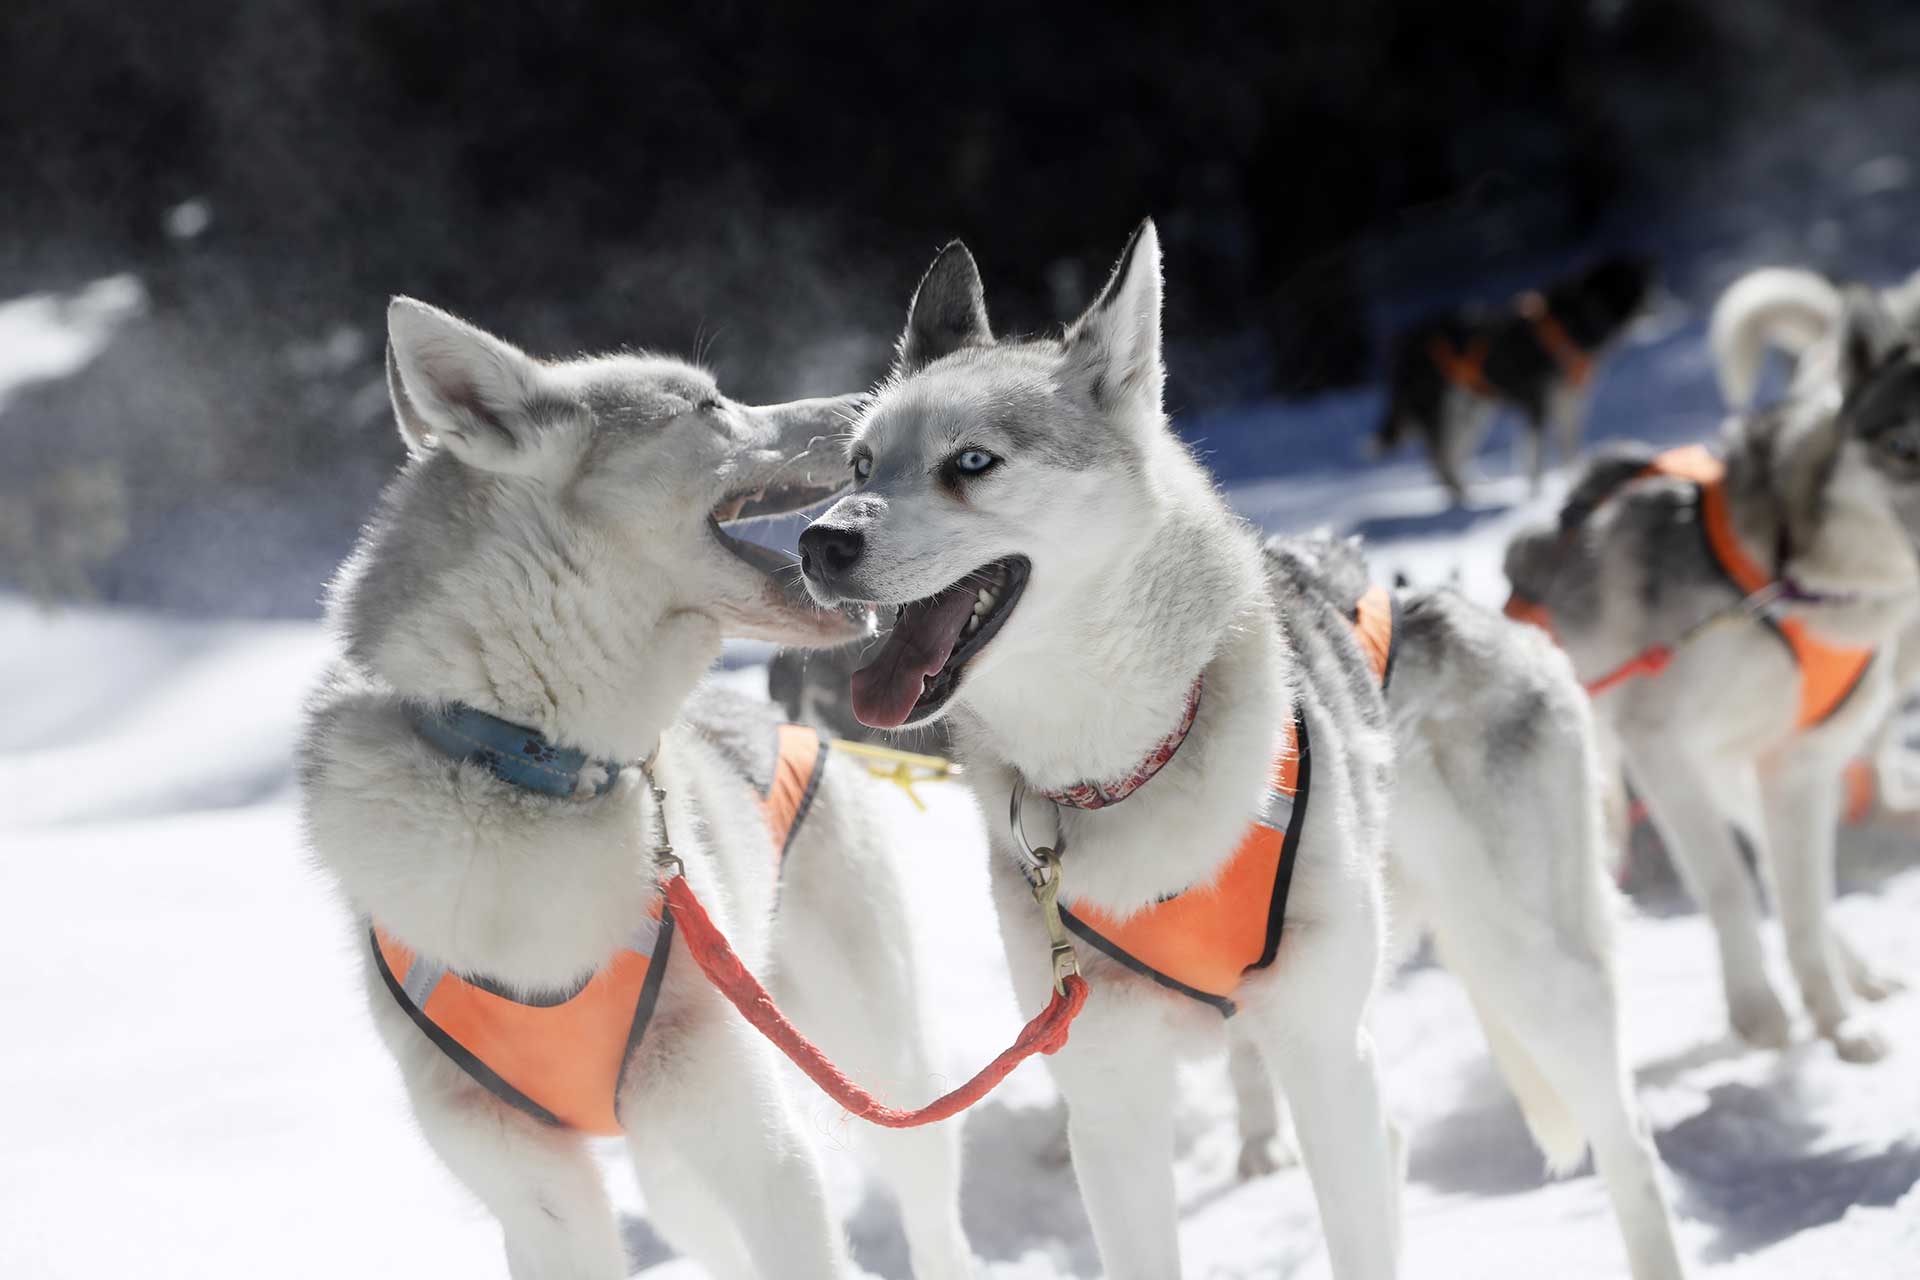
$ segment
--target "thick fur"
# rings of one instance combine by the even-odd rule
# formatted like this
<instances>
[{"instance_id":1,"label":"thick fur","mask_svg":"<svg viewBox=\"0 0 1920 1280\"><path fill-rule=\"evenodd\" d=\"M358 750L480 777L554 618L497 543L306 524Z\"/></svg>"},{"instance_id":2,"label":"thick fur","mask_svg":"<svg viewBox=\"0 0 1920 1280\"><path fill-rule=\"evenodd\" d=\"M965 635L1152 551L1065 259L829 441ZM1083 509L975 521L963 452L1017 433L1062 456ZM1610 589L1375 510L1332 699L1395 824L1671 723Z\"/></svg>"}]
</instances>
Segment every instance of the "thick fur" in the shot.
<instances>
[{"instance_id":1,"label":"thick fur","mask_svg":"<svg viewBox=\"0 0 1920 1280\"><path fill-rule=\"evenodd\" d=\"M843 430L853 398L754 409L725 399L704 370L673 360L631 355L546 364L442 313L403 299L392 306L389 373L399 423L413 453L333 587L330 613L345 653L313 701L301 750L306 822L315 856L353 912L349 943L364 960L369 917L420 953L523 994L572 987L626 943L657 893L651 854L655 801L634 765L599 799L554 799L514 789L474 764L451 764L410 729L401 701L461 700L603 758L637 762L655 748L670 840L696 890L753 968L773 974L798 1021L858 1076L910 1093L934 1078L901 901L879 829L864 816L864 770L832 758L775 889L775 854L739 764L746 743L765 743L776 717L768 706L690 695L730 633L802 643L841 643L856 630L845 615L814 608L794 587L728 548L708 514L737 495L818 485L823 442ZM659 1230L716 1276L838 1277L850 1272L802 1123L782 1091L774 1051L739 1019L676 943L656 1011L620 1099L629 1148ZM423 1134L450 1169L501 1221L514 1277L618 1277L628 1274L618 1226L582 1134L545 1127L506 1106L465 1075L406 1018L368 962L364 978L375 1024L397 1060ZM960 1277L971 1272L957 1217L957 1148L949 1130L882 1135L874 1150L900 1195L917 1275Z\"/></svg>"},{"instance_id":2,"label":"thick fur","mask_svg":"<svg viewBox=\"0 0 1920 1280\"><path fill-rule=\"evenodd\" d=\"M1757 620L1711 627L1680 649L1664 675L1630 682L1598 698L1599 717L1617 737L1622 760L1684 878L1716 925L1731 1019L1738 1033L1757 1044L1784 1045L1791 1035L1787 1011L1766 977L1758 934L1758 909L1734 832L1756 846L1780 913L1792 967L1814 1026L1849 1060L1875 1060L1886 1045L1855 999L1889 987L1832 934L1828 921L1842 769L1887 718L1901 687L1902 645L1920 598L1920 368L1879 299L1856 290L1832 344L1837 378L1761 415L1730 421L1723 434L1734 523L1750 554L1767 564L1782 549L1781 573L1827 601L1789 607L1824 641L1881 653L1847 701L1820 726L1796 730L1799 679L1787 649ZM1671 643L1688 628L1740 601L1705 549L1689 486L1659 478L1617 483L1653 450L1642 448L1595 465L1615 470L1582 483L1586 507L1556 527L1526 533L1510 547L1506 567L1518 591L1546 605L1576 670L1590 680L1653 644Z\"/></svg>"},{"instance_id":3,"label":"thick fur","mask_svg":"<svg viewBox=\"0 0 1920 1280\"><path fill-rule=\"evenodd\" d=\"M1004 821L1011 789L1126 776L1177 720L1197 674L1205 687L1186 741L1153 779L1122 803L1094 812L1061 809L1028 795L1025 830L1064 849L1064 896L1122 915L1213 878L1241 840L1296 707L1308 724L1311 797L1277 962L1244 983L1232 1021L1083 949L1093 996L1052 1068L1067 1099L1073 1159L1108 1275L1160 1279L1180 1273L1171 1167L1174 1063L1232 1045L1243 1082L1263 1062L1290 1102L1337 1276L1378 1277L1397 1272L1400 1141L1382 1110L1366 1013L1389 952L1383 883L1409 908L1400 943L1431 927L1468 981L1544 1148L1562 1164L1590 1137L1621 1211L1637 1276L1679 1274L1650 1150L1627 1093L1614 1019L1591 739L1579 691L1552 648L1445 593L1411 599L1391 697L1383 698L1346 621L1368 571L1353 546L1322 540L1260 540L1227 508L1206 472L1169 429L1161 401L1159 251L1151 223L1137 232L1102 295L1060 340L994 341L971 255L950 245L916 293L898 370L859 422L849 454L864 482L806 533L860 554L811 560L810 585L822 601L908 602L936 593L1008 555L1031 561L1026 590L940 710L990 822L995 898L1017 992L1029 1010L1048 997L1047 940ZM1244 1132L1261 1146L1276 1126L1271 1112L1252 1114ZM990 468L961 474L953 462L967 452L991 455Z\"/></svg>"},{"instance_id":4,"label":"thick fur","mask_svg":"<svg viewBox=\"0 0 1920 1280\"><path fill-rule=\"evenodd\" d=\"M1536 493L1541 485L1546 439L1549 435L1563 466L1578 456L1584 432L1590 384L1575 385L1515 300L1495 307L1465 307L1429 316L1397 336L1388 373L1388 403L1370 446L1382 455L1413 437L1424 443L1440 480L1458 506L1468 502L1467 469L1503 407L1519 410L1527 470ZM1654 281L1652 266L1639 259L1614 257L1548 286L1541 292L1551 313L1575 344L1597 363L1605 357L1649 300ZM1437 340L1460 352L1484 344L1484 372L1491 398L1450 381L1431 353Z\"/></svg>"},{"instance_id":5,"label":"thick fur","mask_svg":"<svg viewBox=\"0 0 1920 1280\"><path fill-rule=\"evenodd\" d=\"M1824 275L1802 268L1766 267L1747 272L1725 290L1715 304L1708 336L1719 385L1730 409L1750 409L1767 352L1779 350L1793 362L1795 392L1810 393L1837 377L1835 342L1846 306L1842 284ZM1920 271L1902 283L1882 291L1880 300L1894 321L1912 330L1920 321Z\"/></svg>"}]
</instances>

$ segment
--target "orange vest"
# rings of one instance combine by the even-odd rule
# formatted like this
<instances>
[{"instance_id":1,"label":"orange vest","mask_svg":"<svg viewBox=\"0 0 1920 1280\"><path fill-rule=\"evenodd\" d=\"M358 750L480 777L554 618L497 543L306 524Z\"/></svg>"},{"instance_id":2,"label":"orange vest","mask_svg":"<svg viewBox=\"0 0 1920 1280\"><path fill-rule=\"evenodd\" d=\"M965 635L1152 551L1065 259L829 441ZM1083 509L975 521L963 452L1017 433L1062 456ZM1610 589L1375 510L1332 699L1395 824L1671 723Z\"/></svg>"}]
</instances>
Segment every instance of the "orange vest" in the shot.
<instances>
[{"instance_id":1,"label":"orange vest","mask_svg":"<svg viewBox=\"0 0 1920 1280\"><path fill-rule=\"evenodd\" d=\"M462 975L425 961L376 923L370 930L374 963L390 992L416 1025L469 1075L506 1102L544 1122L597 1135L615 1136L623 1131L616 1108L627 1065L654 1011L672 945L673 923L657 900L631 944L571 993L555 997L514 997L483 977ZM782 860L810 805L825 765L825 743L812 728L781 724L772 778L759 799L777 857Z\"/></svg>"},{"instance_id":2,"label":"orange vest","mask_svg":"<svg viewBox=\"0 0 1920 1280\"><path fill-rule=\"evenodd\" d=\"M1724 461L1702 445L1689 445L1661 453L1640 475L1681 479L1696 486L1702 531L1710 556L1731 584L1744 597L1775 583L1776 577L1749 554L1737 536L1726 491ZM1874 656L1873 651L1834 647L1816 639L1801 619L1758 616L1785 643L1801 675L1796 727L1805 729L1819 724L1836 712L1859 682ZM1514 594L1506 605L1507 616L1553 631L1550 615L1544 606Z\"/></svg>"},{"instance_id":3,"label":"orange vest","mask_svg":"<svg viewBox=\"0 0 1920 1280\"><path fill-rule=\"evenodd\" d=\"M1231 998L1248 973L1272 964L1279 946L1292 870L1307 809L1311 759L1305 721L1297 713L1274 763L1271 789L1236 851L1211 883L1183 891L1122 919L1089 904L1062 908L1062 919L1078 937L1120 963L1170 989L1213 1006L1228 1017L1237 1010ZM1352 622L1355 637L1384 692L1391 674L1396 601L1384 588L1372 587L1355 604Z\"/></svg>"}]
</instances>

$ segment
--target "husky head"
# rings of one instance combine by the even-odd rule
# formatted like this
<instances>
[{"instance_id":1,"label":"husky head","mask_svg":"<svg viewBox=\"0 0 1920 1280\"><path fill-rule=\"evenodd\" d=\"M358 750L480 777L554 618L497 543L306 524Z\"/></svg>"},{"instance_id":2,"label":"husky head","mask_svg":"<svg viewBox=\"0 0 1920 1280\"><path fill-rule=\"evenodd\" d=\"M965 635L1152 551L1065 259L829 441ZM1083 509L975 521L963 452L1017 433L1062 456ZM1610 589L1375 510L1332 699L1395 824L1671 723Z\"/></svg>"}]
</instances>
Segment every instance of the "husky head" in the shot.
<instances>
[{"instance_id":1,"label":"husky head","mask_svg":"<svg viewBox=\"0 0 1920 1280\"><path fill-rule=\"evenodd\" d=\"M821 602L871 601L899 609L883 647L852 677L853 707L861 722L886 729L939 719L964 683L975 710L990 695L1001 710L1025 700L1025 681L1051 682L1056 705L1064 683L1156 679L1128 667L1156 662L1170 672L1193 660L1177 689L1183 691L1207 653L1165 654L1170 635L1187 636L1189 650L1209 644L1208 614L1240 593L1217 584L1233 554L1180 556L1185 535L1221 530L1233 521L1203 472L1168 428L1162 407L1161 264L1156 232L1149 221L1137 229L1099 297L1058 339L995 340L974 259L957 241L942 251L915 291L893 373L857 424L847 452L855 487L800 537L801 560L810 587Z\"/></svg>"},{"instance_id":2,"label":"husky head","mask_svg":"<svg viewBox=\"0 0 1920 1280\"><path fill-rule=\"evenodd\" d=\"M725 397L705 370L679 360L637 354L546 362L428 305L400 297L389 306L388 383L409 460L332 589L332 612L352 657L406 695L466 700L593 750L620 749L620 722L677 702L712 661L724 635L815 645L841 643L861 630L848 614L813 604L788 557L728 535L725 522L800 508L828 497L844 478L844 456L826 442L844 433L860 402L857 396L752 408Z\"/></svg>"},{"instance_id":3,"label":"husky head","mask_svg":"<svg viewBox=\"0 0 1920 1280\"><path fill-rule=\"evenodd\" d=\"M1751 432L1770 457L1769 469L1780 506L1782 550L1798 580L1835 595L1902 596L1920 579L1920 366L1911 341L1872 290L1856 288L1844 291L1830 377L1764 413L1729 424L1735 437ZM1819 619L1827 633L1873 643L1872 631L1883 628L1887 605L1822 608Z\"/></svg>"},{"instance_id":4,"label":"husky head","mask_svg":"<svg viewBox=\"0 0 1920 1280\"><path fill-rule=\"evenodd\" d=\"M1839 336L1839 379L1842 398L1834 446L1851 458L1855 472L1864 471L1910 537L1920 541L1920 352L1916 352L1912 335L1904 331L1872 289L1849 288Z\"/></svg>"}]
</instances>

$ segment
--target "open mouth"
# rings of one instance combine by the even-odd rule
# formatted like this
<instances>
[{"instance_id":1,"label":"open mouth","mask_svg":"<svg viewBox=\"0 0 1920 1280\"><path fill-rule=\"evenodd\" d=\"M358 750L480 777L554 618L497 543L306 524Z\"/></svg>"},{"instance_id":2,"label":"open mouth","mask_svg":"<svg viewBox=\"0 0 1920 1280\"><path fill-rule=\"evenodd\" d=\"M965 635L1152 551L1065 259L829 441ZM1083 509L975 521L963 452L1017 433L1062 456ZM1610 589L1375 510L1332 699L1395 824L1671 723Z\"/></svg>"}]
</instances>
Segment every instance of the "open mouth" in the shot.
<instances>
[{"instance_id":1,"label":"open mouth","mask_svg":"<svg viewBox=\"0 0 1920 1280\"><path fill-rule=\"evenodd\" d=\"M984 566L939 592L901 606L879 652L852 675L851 690L854 713L863 724L879 728L895 728L931 716L953 696L966 665L985 648L1013 610L1027 582L1031 562L1016 555Z\"/></svg>"},{"instance_id":2,"label":"open mouth","mask_svg":"<svg viewBox=\"0 0 1920 1280\"><path fill-rule=\"evenodd\" d=\"M760 574L764 581L757 600L736 603L726 615L729 634L787 644L830 646L845 643L868 631L870 617L866 607L822 608L807 593L795 554L736 534L745 525L803 511L836 497L841 487L788 484L730 494L711 509L707 522L716 541L737 559Z\"/></svg>"},{"instance_id":3,"label":"open mouth","mask_svg":"<svg viewBox=\"0 0 1920 1280\"><path fill-rule=\"evenodd\" d=\"M767 487L729 494L710 511L709 524L716 537L725 548L739 559L767 574L788 573L797 578L793 555L747 539L732 536L727 526L744 524L802 511L836 497L844 488L794 484Z\"/></svg>"}]
</instances>

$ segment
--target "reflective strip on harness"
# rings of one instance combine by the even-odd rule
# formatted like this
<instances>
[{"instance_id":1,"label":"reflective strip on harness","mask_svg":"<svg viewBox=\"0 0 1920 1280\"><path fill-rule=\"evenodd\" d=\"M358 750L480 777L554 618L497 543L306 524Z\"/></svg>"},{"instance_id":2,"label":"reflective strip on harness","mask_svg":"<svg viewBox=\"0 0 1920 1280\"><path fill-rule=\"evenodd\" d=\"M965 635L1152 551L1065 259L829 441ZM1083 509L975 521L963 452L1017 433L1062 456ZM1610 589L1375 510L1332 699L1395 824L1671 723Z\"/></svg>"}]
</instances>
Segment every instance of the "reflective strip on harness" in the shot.
<instances>
[{"instance_id":1,"label":"reflective strip on harness","mask_svg":"<svg viewBox=\"0 0 1920 1280\"><path fill-rule=\"evenodd\" d=\"M1077 936L1119 963L1169 989L1212 1006L1227 1017L1237 1011L1232 997L1248 974L1274 963L1286 919L1286 904L1310 793L1311 757L1306 720L1296 714L1274 762L1271 786L1240 845L1210 884L1189 889L1121 919L1091 904L1062 905L1062 919ZM1369 668L1385 689L1391 675L1399 601L1387 591L1374 586L1357 601L1350 617L1354 635Z\"/></svg>"},{"instance_id":2,"label":"reflective strip on harness","mask_svg":"<svg viewBox=\"0 0 1920 1280\"><path fill-rule=\"evenodd\" d=\"M416 1025L469 1075L510 1105L546 1123L610 1137L623 1131L616 1108L627 1066L652 1017L672 949L673 921L657 901L620 952L576 991L557 998L518 997L486 979L456 974L423 959L377 924L369 931L375 965L391 994ZM826 744L814 729L782 724L773 778L760 802L777 860L783 860L816 794L825 768Z\"/></svg>"}]
</instances>

